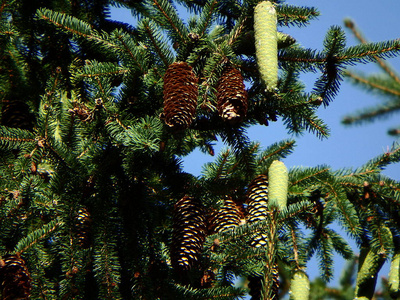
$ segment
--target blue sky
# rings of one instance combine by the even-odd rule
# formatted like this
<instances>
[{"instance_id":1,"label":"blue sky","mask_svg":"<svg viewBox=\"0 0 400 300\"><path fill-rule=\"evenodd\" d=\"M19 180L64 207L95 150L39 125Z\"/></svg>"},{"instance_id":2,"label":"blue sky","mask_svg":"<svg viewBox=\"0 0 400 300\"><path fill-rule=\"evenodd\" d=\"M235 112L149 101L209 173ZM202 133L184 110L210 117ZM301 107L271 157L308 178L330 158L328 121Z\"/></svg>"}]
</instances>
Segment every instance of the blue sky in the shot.
<instances>
[{"instance_id":1,"label":"blue sky","mask_svg":"<svg viewBox=\"0 0 400 300\"><path fill-rule=\"evenodd\" d=\"M342 117L351 112L379 103L379 97L358 88L345 81L343 81L338 97L326 109L321 108L318 115L330 126L331 136L327 139L321 140L309 132L296 138L297 144L294 153L284 160L287 167L304 166L311 167L323 164L330 166L335 170L342 168L357 168L372 158L385 152L396 140L386 134L388 128L400 125L400 114L395 114L388 119L364 125L347 127L341 124ZM289 0L287 4L302 6L315 7L320 11L321 16L306 27L301 28L293 27L289 28L283 27L278 30L291 34L300 44L306 47L321 50L325 34L331 25L343 26L343 20L347 17L352 18L368 40L374 42L400 38L400 0L387 0L383 1L369 0L360 1L356 0L337 0L333 1L325 0ZM250 139L260 142L263 149L271 144L292 136L288 135L283 125L279 121L268 126L259 126L249 129ZM185 170L195 175L199 175L205 162L214 161L213 157L204 155L197 151L183 159ZM132 23L134 19L128 11L112 9L112 18L125 22ZM394 179L400 180L400 163L389 167L382 173ZM357 65L356 69L369 73L381 71L376 65L371 63L363 65ZM311 90L313 81L319 74L311 76L304 76L303 80L309 90ZM351 32L345 28L348 46L358 44ZM400 57L387 61L400 72ZM335 275L339 275L343 266L343 261L337 258ZM309 265L310 277L317 275L316 265ZM387 274L388 270L387 265L382 273ZM221 145L215 148L217 153Z\"/></svg>"}]
</instances>

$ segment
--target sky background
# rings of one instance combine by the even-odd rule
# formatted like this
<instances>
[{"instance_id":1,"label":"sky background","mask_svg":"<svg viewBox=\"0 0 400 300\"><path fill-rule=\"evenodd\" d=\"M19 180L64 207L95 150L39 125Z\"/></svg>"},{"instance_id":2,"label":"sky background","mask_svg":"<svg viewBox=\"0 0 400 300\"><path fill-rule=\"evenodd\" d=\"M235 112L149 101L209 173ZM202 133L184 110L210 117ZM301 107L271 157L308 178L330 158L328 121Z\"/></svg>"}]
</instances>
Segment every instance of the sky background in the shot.
<instances>
[{"instance_id":1,"label":"sky background","mask_svg":"<svg viewBox=\"0 0 400 300\"><path fill-rule=\"evenodd\" d=\"M345 168L354 169L361 166L369 160L385 152L397 140L393 137L388 136L386 132L390 128L400 125L400 112L387 119L368 124L348 127L341 124L341 120L345 115L376 104L380 102L380 97L365 91L343 80L339 94L327 108L321 108L317 114L330 126L331 134L329 138L321 140L314 135L306 132L302 136L297 137L287 134L285 127L278 121L267 126L255 126L249 130L249 136L252 140L260 142L262 149L274 143L287 138L295 138L297 146L294 151L284 162L289 169L296 166L313 167L319 165L328 165L334 170ZM400 0L392 0L379 1L373 0L337 0L333 1L325 0L287 0L286 4L301 6L316 7L321 15L309 25L301 28L293 27L282 27L278 30L291 34L303 47L322 50L324 37L330 26L337 25L342 26L345 30L347 38L347 46L359 44L350 31L343 26L343 19L351 18L369 41L374 42L400 38ZM215 159L196 151L183 159L185 171L200 176L203 164ZM134 20L130 12L122 9L111 9L111 18L132 24ZM400 181L400 164L395 164L387 168L383 174ZM370 63L363 65L358 65L352 68L369 73L381 72L375 64ZM314 80L320 73L302 78L309 92L312 88ZM318 268L313 260L307 268L311 278L318 276ZM337 257L335 263L335 277L341 274L344 261ZM400 57L387 60L394 69L400 71ZM388 273L387 263L381 272L382 276ZM217 144L216 153L224 146ZM338 283L336 279L332 284Z\"/></svg>"}]
</instances>

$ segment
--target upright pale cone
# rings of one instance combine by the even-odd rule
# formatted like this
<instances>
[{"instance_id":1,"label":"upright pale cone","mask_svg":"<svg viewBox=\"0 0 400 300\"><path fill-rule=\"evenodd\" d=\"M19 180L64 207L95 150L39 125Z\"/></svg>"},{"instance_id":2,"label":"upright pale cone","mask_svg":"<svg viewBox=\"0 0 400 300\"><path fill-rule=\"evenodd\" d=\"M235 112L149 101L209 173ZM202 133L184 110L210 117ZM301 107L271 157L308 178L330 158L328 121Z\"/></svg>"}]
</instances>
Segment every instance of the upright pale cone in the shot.
<instances>
[{"instance_id":1,"label":"upright pale cone","mask_svg":"<svg viewBox=\"0 0 400 300\"><path fill-rule=\"evenodd\" d=\"M269 207L273 208L275 207L279 209L279 210L283 210L287 205L288 183L288 171L286 167L282 161L274 160L270 166L268 171L269 185Z\"/></svg>"},{"instance_id":2,"label":"upright pale cone","mask_svg":"<svg viewBox=\"0 0 400 300\"><path fill-rule=\"evenodd\" d=\"M292 277L290 291L290 300L307 300L309 299L310 291L310 283L308 275L303 271L301 270L296 270Z\"/></svg>"},{"instance_id":3,"label":"upright pale cone","mask_svg":"<svg viewBox=\"0 0 400 300\"><path fill-rule=\"evenodd\" d=\"M398 299L399 296L400 298L400 253L395 253L393 256L390 267L390 269L388 277L388 283L390 295L391 295L393 299Z\"/></svg>"},{"instance_id":4,"label":"upright pale cone","mask_svg":"<svg viewBox=\"0 0 400 300\"><path fill-rule=\"evenodd\" d=\"M273 90L277 87L278 77L278 61L277 50L278 46L277 27L277 18L276 11L272 3L268 1L263 1L258 3L254 11L254 25L255 41L256 55L259 72L263 81L264 81L267 90Z\"/></svg>"}]
</instances>

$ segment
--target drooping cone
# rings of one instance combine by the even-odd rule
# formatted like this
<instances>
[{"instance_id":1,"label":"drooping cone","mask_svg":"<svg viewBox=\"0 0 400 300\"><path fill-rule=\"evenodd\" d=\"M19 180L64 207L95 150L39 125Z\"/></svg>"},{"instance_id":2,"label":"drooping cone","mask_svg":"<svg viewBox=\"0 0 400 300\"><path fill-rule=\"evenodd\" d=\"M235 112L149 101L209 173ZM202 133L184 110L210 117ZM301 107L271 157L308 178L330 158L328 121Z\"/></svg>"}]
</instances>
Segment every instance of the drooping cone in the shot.
<instances>
[{"instance_id":1,"label":"drooping cone","mask_svg":"<svg viewBox=\"0 0 400 300\"><path fill-rule=\"evenodd\" d=\"M76 218L76 222L75 227L76 225L77 236L79 244L84 248L88 248L90 246L91 240L91 217L89 212L86 207L81 207L78 211Z\"/></svg>"},{"instance_id":2,"label":"drooping cone","mask_svg":"<svg viewBox=\"0 0 400 300\"><path fill-rule=\"evenodd\" d=\"M197 106L198 88L197 84L198 80L192 70L192 67L185 62L173 62L168 68L164 76L164 89L163 93L164 105L163 117L166 124L171 127L177 129L185 129L189 127L195 116L195 111Z\"/></svg>"},{"instance_id":3,"label":"drooping cone","mask_svg":"<svg viewBox=\"0 0 400 300\"><path fill-rule=\"evenodd\" d=\"M249 283L248 281L249 295L251 296L251 300L261 300L262 296L262 292L263 284L262 280L263 280L262 276L250 276L248 277Z\"/></svg>"},{"instance_id":4,"label":"drooping cone","mask_svg":"<svg viewBox=\"0 0 400 300\"><path fill-rule=\"evenodd\" d=\"M261 78L265 84L267 90L272 91L277 87L278 77L278 54L277 50L278 46L277 27L277 14L274 5L269 1L262 1L256 5L254 12L254 23L255 43L257 64Z\"/></svg>"},{"instance_id":5,"label":"drooping cone","mask_svg":"<svg viewBox=\"0 0 400 300\"><path fill-rule=\"evenodd\" d=\"M258 221L263 220L267 217L269 212L268 207L268 177L262 174L256 177L250 184L248 188L247 200L248 206L248 219L249 223ZM257 233L251 238L253 239L251 245L254 247L258 247L265 246L268 242L268 236L264 233Z\"/></svg>"},{"instance_id":6,"label":"drooping cone","mask_svg":"<svg viewBox=\"0 0 400 300\"><path fill-rule=\"evenodd\" d=\"M174 209L172 242L171 255L171 262L174 269L180 271L185 271L191 269L197 262L200 256L206 233L206 221L202 207L199 201L189 196L185 196L176 203Z\"/></svg>"},{"instance_id":7,"label":"drooping cone","mask_svg":"<svg viewBox=\"0 0 400 300\"><path fill-rule=\"evenodd\" d=\"M24 260L18 255L7 255L0 259L1 264L0 273L0 281L2 293L2 299L6 300L23 299L29 299L31 290L31 277Z\"/></svg>"},{"instance_id":8,"label":"drooping cone","mask_svg":"<svg viewBox=\"0 0 400 300\"><path fill-rule=\"evenodd\" d=\"M248 105L247 93L243 82L243 78L239 70L231 66L227 66L224 70L218 83L217 88L217 107L219 115L225 120L233 124L240 121L246 116Z\"/></svg>"},{"instance_id":9,"label":"drooping cone","mask_svg":"<svg viewBox=\"0 0 400 300\"><path fill-rule=\"evenodd\" d=\"M275 260L275 263L274 263L271 271L272 275L272 282L271 295L271 299L279 299L279 286L280 288L279 273L278 264Z\"/></svg>"},{"instance_id":10,"label":"drooping cone","mask_svg":"<svg viewBox=\"0 0 400 300\"><path fill-rule=\"evenodd\" d=\"M223 206L216 212L212 214L211 218L210 223L212 227L211 232L219 232L233 228L239 225L241 221L242 217L242 213L238 205L234 201L230 199L226 199Z\"/></svg>"},{"instance_id":11,"label":"drooping cone","mask_svg":"<svg viewBox=\"0 0 400 300\"><path fill-rule=\"evenodd\" d=\"M3 100L3 103L1 111L1 124L9 127L18 128L29 130L33 130L33 122L34 118L27 104L21 101L13 100Z\"/></svg>"}]
</instances>

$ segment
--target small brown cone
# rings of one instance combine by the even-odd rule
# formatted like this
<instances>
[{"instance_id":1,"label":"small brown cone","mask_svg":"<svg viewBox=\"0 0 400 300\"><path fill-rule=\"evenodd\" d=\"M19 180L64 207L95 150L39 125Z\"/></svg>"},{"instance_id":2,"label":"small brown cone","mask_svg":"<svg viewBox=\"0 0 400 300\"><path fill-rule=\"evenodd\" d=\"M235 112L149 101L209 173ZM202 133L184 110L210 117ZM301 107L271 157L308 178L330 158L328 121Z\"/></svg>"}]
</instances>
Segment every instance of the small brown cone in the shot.
<instances>
[{"instance_id":1,"label":"small brown cone","mask_svg":"<svg viewBox=\"0 0 400 300\"><path fill-rule=\"evenodd\" d=\"M4 125L9 127L18 128L29 130L33 130L33 122L34 118L30 111L29 106L25 103L21 101L11 100L3 100L3 103L1 111L1 122L0 120L1 125Z\"/></svg>"},{"instance_id":2,"label":"small brown cone","mask_svg":"<svg viewBox=\"0 0 400 300\"><path fill-rule=\"evenodd\" d=\"M91 242L91 217L89 212L86 207L81 207L78 211L76 218L76 225L75 223L76 228L78 241L80 245L84 248L88 248L90 246Z\"/></svg>"},{"instance_id":3,"label":"small brown cone","mask_svg":"<svg viewBox=\"0 0 400 300\"><path fill-rule=\"evenodd\" d=\"M246 116L247 112L248 104L247 93L243 82L243 78L239 70L229 65L224 69L224 70L218 83L217 88L217 107L219 115L225 120L233 124L240 122Z\"/></svg>"},{"instance_id":4,"label":"small brown cone","mask_svg":"<svg viewBox=\"0 0 400 300\"><path fill-rule=\"evenodd\" d=\"M189 196L185 196L176 203L174 209L174 217L173 221L174 223L172 239L171 258L171 262L174 269L178 271L185 271L191 269L199 259L205 239L206 231L206 218L205 220L203 209L199 201Z\"/></svg>"},{"instance_id":5,"label":"small brown cone","mask_svg":"<svg viewBox=\"0 0 400 300\"><path fill-rule=\"evenodd\" d=\"M6 255L0 260L2 261L0 271L0 281L2 293L2 299L4 300L25 299L29 299L31 290L31 277L23 259L18 255Z\"/></svg>"},{"instance_id":6,"label":"small brown cone","mask_svg":"<svg viewBox=\"0 0 400 300\"><path fill-rule=\"evenodd\" d=\"M251 296L251 300L261 300L262 298L262 287L263 285L262 280L262 276L250 276L248 277L249 283L248 281L249 295Z\"/></svg>"},{"instance_id":7,"label":"small brown cone","mask_svg":"<svg viewBox=\"0 0 400 300\"><path fill-rule=\"evenodd\" d=\"M174 62L168 68L164 76L164 89L163 93L164 105L163 118L166 124L171 127L177 129L185 129L189 127L195 117L195 113L197 105L198 89L197 84L198 80L192 70L192 67L185 62Z\"/></svg>"}]
</instances>

